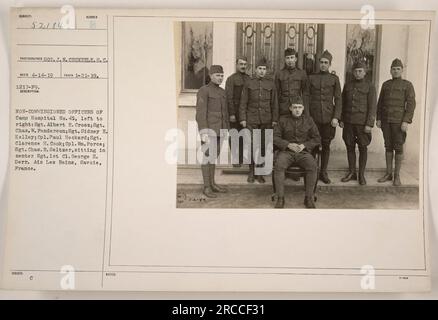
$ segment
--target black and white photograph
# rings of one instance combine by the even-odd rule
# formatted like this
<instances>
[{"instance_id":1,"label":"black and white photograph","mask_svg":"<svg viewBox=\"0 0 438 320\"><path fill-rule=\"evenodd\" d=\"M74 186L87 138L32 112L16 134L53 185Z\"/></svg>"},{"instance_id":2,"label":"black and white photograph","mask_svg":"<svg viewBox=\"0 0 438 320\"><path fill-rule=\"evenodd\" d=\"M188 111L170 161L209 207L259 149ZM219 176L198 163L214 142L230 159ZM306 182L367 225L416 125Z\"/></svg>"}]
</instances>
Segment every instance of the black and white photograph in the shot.
<instances>
[{"instance_id":1,"label":"black and white photograph","mask_svg":"<svg viewBox=\"0 0 438 320\"><path fill-rule=\"evenodd\" d=\"M434 157L437 153L431 142L437 135L433 133L436 65L432 42L436 39L435 11L382 11L368 4L352 9L342 5L329 10L320 7L307 11L296 8L259 10L239 8L235 3L236 10L200 9L81 8L68 5L61 8L23 7L11 8L7 62L10 74L7 80L8 95L7 166L0 246L0 287L12 290L99 291L108 295L110 291L191 293L208 298L210 293L236 293L272 295L319 292L354 293L413 293L430 291L435 248L429 238L434 188ZM181 305L172 315L187 315Z\"/></svg>"}]
</instances>

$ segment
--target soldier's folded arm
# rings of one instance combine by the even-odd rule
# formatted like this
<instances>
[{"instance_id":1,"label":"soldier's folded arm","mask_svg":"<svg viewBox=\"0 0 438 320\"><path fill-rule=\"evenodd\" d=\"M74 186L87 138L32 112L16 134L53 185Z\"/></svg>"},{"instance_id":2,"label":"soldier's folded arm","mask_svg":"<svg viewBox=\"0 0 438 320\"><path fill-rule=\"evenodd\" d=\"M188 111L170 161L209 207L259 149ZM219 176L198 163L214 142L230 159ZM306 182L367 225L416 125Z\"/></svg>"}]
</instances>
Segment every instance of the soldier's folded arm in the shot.
<instances>
[{"instance_id":1,"label":"soldier's folded arm","mask_svg":"<svg viewBox=\"0 0 438 320\"><path fill-rule=\"evenodd\" d=\"M281 124L278 124L278 125L274 127L274 133L273 142L276 147L283 151L286 150L290 142L284 139L283 138L283 129Z\"/></svg>"},{"instance_id":2,"label":"soldier's folded arm","mask_svg":"<svg viewBox=\"0 0 438 320\"><path fill-rule=\"evenodd\" d=\"M307 151L312 152L314 149L316 147L320 145L321 145L321 139L318 128L317 127L313 120L314 119L309 118L311 122L311 127L309 131L309 139L305 142L303 143Z\"/></svg>"},{"instance_id":3,"label":"soldier's folded arm","mask_svg":"<svg viewBox=\"0 0 438 320\"><path fill-rule=\"evenodd\" d=\"M414 112L416 106L415 95L414 87L413 87L412 83L409 83L407 88L406 91L406 107L405 112L403 118L403 122L412 123Z\"/></svg>"},{"instance_id":4,"label":"soldier's folded arm","mask_svg":"<svg viewBox=\"0 0 438 320\"><path fill-rule=\"evenodd\" d=\"M342 97L341 88L339 80L340 79L336 76L334 92L334 102L335 106L333 118L340 120L342 111Z\"/></svg>"},{"instance_id":5,"label":"soldier's folded arm","mask_svg":"<svg viewBox=\"0 0 438 320\"><path fill-rule=\"evenodd\" d=\"M198 129L200 130L208 128L207 116L207 112L208 94L207 90L203 87L203 88L199 89L197 94L196 111L196 120L198 125Z\"/></svg>"},{"instance_id":6,"label":"soldier's folded arm","mask_svg":"<svg viewBox=\"0 0 438 320\"><path fill-rule=\"evenodd\" d=\"M228 108L229 117L230 116L235 116L234 101L234 95L233 91L234 87L232 78L230 77L228 77L225 83L226 101Z\"/></svg>"},{"instance_id":7,"label":"soldier's folded arm","mask_svg":"<svg viewBox=\"0 0 438 320\"><path fill-rule=\"evenodd\" d=\"M367 120L366 125L370 127L374 127L374 125L376 117L376 107L377 109L376 100L376 91L374 85L370 85L370 87L367 100L368 106L367 111L368 109Z\"/></svg>"}]
</instances>

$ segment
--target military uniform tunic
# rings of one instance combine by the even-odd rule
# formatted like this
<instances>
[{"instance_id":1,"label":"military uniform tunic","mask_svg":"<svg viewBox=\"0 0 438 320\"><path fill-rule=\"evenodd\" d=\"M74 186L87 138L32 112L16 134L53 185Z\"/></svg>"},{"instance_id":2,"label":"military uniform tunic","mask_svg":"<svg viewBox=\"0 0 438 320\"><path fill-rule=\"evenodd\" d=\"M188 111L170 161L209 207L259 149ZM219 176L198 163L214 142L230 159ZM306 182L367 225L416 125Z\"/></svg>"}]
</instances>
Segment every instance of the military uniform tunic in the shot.
<instances>
[{"instance_id":1,"label":"military uniform tunic","mask_svg":"<svg viewBox=\"0 0 438 320\"><path fill-rule=\"evenodd\" d=\"M249 80L250 76L245 73L237 72L227 78L225 85L225 88L228 108L228 112L230 116L235 116L239 123L239 108L240 104L241 96L245 82Z\"/></svg>"},{"instance_id":2,"label":"military uniform tunic","mask_svg":"<svg viewBox=\"0 0 438 320\"><path fill-rule=\"evenodd\" d=\"M414 112L416 105L414 87L410 81L400 78L394 78L383 83L377 105L377 120L380 120L385 143L385 149L389 152L403 153L403 148L406 138L406 132L401 131L401 123L403 122L412 123Z\"/></svg>"},{"instance_id":3,"label":"military uniform tunic","mask_svg":"<svg viewBox=\"0 0 438 320\"><path fill-rule=\"evenodd\" d=\"M415 93L414 88L411 82L404 79L398 78L389 80L383 83L379 97L377 108L377 120L381 120L383 122L400 124L403 122L412 123L412 121L416 104L415 99Z\"/></svg>"},{"instance_id":4,"label":"military uniform tunic","mask_svg":"<svg viewBox=\"0 0 438 320\"><path fill-rule=\"evenodd\" d=\"M376 93L374 85L365 79L357 80L355 79L345 84L342 94L342 100L343 104L341 120L344 124L343 135L344 142L346 143L347 148L353 148L357 142L359 146L368 146L371 141L371 133L364 133L365 126L373 127L375 122L376 114Z\"/></svg>"},{"instance_id":5,"label":"military uniform tunic","mask_svg":"<svg viewBox=\"0 0 438 320\"><path fill-rule=\"evenodd\" d=\"M273 80L254 77L246 82L243 88L240 104L239 113L239 121L245 121L250 125L272 124L272 122L278 122L277 93Z\"/></svg>"},{"instance_id":6,"label":"military uniform tunic","mask_svg":"<svg viewBox=\"0 0 438 320\"><path fill-rule=\"evenodd\" d=\"M322 141L322 146L324 150L329 148L331 141L334 137L337 129L331 126L331 121L335 118L339 120L341 118L342 106L341 88L338 76L335 75L328 72L318 72L320 73L313 74L309 76L310 88L310 113L318 128Z\"/></svg>"},{"instance_id":7,"label":"military uniform tunic","mask_svg":"<svg viewBox=\"0 0 438 320\"><path fill-rule=\"evenodd\" d=\"M220 136L220 129L229 129L229 120L228 109L226 103L226 97L225 90L219 86L210 82L209 84L200 88L197 94L196 113L196 119L199 130L206 129L210 129L214 131L217 136Z\"/></svg>"},{"instance_id":8,"label":"military uniform tunic","mask_svg":"<svg viewBox=\"0 0 438 320\"><path fill-rule=\"evenodd\" d=\"M333 118L340 119L342 110L342 104L341 89L338 76L337 76L328 72L320 72L309 76L310 86L310 114L315 122L318 124L325 124L330 123Z\"/></svg>"}]
</instances>

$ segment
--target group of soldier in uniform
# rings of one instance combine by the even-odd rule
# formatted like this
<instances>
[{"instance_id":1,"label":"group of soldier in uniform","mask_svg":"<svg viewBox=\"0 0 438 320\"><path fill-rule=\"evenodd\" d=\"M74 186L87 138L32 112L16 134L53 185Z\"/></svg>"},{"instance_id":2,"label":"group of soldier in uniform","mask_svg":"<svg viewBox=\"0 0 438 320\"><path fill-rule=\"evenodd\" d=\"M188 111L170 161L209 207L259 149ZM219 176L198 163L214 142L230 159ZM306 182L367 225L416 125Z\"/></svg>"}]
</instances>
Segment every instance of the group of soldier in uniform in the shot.
<instances>
[{"instance_id":1,"label":"group of soldier in uniform","mask_svg":"<svg viewBox=\"0 0 438 320\"><path fill-rule=\"evenodd\" d=\"M365 61L356 61L352 68L353 80L346 82L342 90L338 76L330 71L333 56L326 49L319 58L319 72L309 75L303 70L297 67L298 55L294 49L288 48L284 52L285 66L275 74L274 79L266 77L268 65L266 59L262 58L257 62L254 77L247 75L247 57L237 57L236 62L236 72L227 78L224 91L220 86L223 81L224 73L222 66L213 64L210 69L210 82L199 89L197 94L196 117L202 143L217 142L216 155L220 154L220 138L227 129L249 129L251 136L255 129L261 130L261 157L265 154L264 132L269 129L273 129L273 145L277 151L273 173L277 197L276 208L284 208L284 182L286 169L292 165L297 165L305 171L305 185L306 193L304 203L307 208L315 208L314 197L314 187L317 178L327 185L331 183L327 170L330 156L330 145L335 135L337 125L343 129L342 137L346 146L349 171L340 181L358 180L359 185L366 185L365 171L367 160L367 148L371 141L371 132L374 124L383 131L386 162L386 173L378 182L393 181L394 186L401 186L400 171L408 125L412 122L415 106L415 93L412 83L402 78L403 66L401 59L394 59L390 67L391 79L383 83L378 99L374 85L366 79L367 68ZM216 184L214 178L215 164L210 161L201 165L204 184L203 193L208 197L217 197L217 193L227 193L227 188ZM248 183L265 183L264 175L255 174L255 167L259 165L252 155L249 166ZM321 164L318 177L315 153L320 149ZM243 162L243 141L239 142L239 167ZM359 166L356 172L356 143L359 150ZM202 129L210 129L208 134Z\"/></svg>"}]
</instances>

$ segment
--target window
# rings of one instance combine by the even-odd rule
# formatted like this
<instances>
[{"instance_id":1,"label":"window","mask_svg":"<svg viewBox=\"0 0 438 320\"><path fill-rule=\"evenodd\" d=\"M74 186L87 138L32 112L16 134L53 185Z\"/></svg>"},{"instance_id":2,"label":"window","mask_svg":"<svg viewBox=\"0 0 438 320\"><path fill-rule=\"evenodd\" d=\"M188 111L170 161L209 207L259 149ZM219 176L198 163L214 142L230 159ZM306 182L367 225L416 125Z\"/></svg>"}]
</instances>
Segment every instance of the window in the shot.
<instances>
[{"instance_id":1,"label":"window","mask_svg":"<svg viewBox=\"0 0 438 320\"><path fill-rule=\"evenodd\" d=\"M182 44L183 48L182 53L182 92L195 92L202 86L209 82L209 69L212 63L213 49L213 22L182 22Z\"/></svg>"},{"instance_id":2,"label":"window","mask_svg":"<svg viewBox=\"0 0 438 320\"><path fill-rule=\"evenodd\" d=\"M365 62L367 66L367 72L366 79L367 79L375 84L377 79L376 70L378 54L378 44L380 36L380 25L373 29L365 29L360 26L362 25L347 25L346 55L345 78L346 82L351 81L354 77L352 73L352 66L356 61L361 60Z\"/></svg>"},{"instance_id":3,"label":"window","mask_svg":"<svg viewBox=\"0 0 438 320\"><path fill-rule=\"evenodd\" d=\"M246 56L248 58L249 68L248 66L249 73L253 73L257 60L264 56L268 61L269 65L268 74L272 75L284 66L284 50L287 48L294 48L298 53L298 66L310 73L317 72L319 66L316 62L323 49L324 29L324 25L320 24L277 23L261 23L247 22L245 23L237 23L237 54Z\"/></svg>"}]
</instances>

